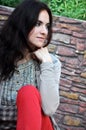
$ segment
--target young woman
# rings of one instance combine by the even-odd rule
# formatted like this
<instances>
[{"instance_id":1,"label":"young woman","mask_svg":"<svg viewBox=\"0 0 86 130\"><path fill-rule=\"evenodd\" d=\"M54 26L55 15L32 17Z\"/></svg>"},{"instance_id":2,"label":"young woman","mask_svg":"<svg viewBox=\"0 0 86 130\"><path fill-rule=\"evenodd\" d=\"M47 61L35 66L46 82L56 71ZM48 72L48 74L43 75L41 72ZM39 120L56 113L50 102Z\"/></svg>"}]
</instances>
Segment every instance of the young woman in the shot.
<instances>
[{"instance_id":1,"label":"young woman","mask_svg":"<svg viewBox=\"0 0 86 130\"><path fill-rule=\"evenodd\" d=\"M50 9L43 3L38 1L32 0L26 0L16 7L16 8L9 17L1 31L0 38L0 130L57 130L57 126L53 117L53 115L58 107L59 103L59 82L61 70L61 64L58 58L48 52L47 46L50 42L52 34L52 17Z\"/></svg>"}]
</instances>

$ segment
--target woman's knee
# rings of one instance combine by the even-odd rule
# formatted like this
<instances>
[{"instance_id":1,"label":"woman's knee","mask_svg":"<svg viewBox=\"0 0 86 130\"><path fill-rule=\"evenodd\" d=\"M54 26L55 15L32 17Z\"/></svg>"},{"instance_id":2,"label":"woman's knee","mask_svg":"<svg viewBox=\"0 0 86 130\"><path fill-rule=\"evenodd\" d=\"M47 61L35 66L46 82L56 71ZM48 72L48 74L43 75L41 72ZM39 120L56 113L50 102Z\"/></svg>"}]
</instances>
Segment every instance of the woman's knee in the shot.
<instances>
[{"instance_id":1,"label":"woman's knee","mask_svg":"<svg viewBox=\"0 0 86 130\"><path fill-rule=\"evenodd\" d=\"M31 85L24 85L26 86L22 86L18 91L17 98L17 104L22 101L23 102L30 100L32 100L36 98L36 99L41 100L40 97L39 91L38 90L35 86Z\"/></svg>"},{"instance_id":2,"label":"woman's knee","mask_svg":"<svg viewBox=\"0 0 86 130\"><path fill-rule=\"evenodd\" d=\"M26 86L22 86L18 91L18 94L24 94L31 93L35 91L35 92L38 91L36 87L32 85L24 85Z\"/></svg>"}]
</instances>

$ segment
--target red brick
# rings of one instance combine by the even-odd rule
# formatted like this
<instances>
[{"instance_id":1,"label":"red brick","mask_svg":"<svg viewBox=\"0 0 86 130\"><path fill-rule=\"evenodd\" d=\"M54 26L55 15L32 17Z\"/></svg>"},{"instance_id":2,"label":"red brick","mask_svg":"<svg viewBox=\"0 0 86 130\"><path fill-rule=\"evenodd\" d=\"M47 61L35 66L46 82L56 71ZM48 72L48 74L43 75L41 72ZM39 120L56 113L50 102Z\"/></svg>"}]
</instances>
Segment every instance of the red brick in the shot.
<instances>
[{"instance_id":1,"label":"red brick","mask_svg":"<svg viewBox=\"0 0 86 130\"><path fill-rule=\"evenodd\" d=\"M76 75L75 72L66 70L67 69L62 69L61 73L62 71L62 74L65 74L71 76L75 76Z\"/></svg>"},{"instance_id":2,"label":"red brick","mask_svg":"<svg viewBox=\"0 0 86 130\"><path fill-rule=\"evenodd\" d=\"M81 101L79 104L81 107L85 107L86 110L86 103Z\"/></svg>"},{"instance_id":3,"label":"red brick","mask_svg":"<svg viewBox=\"0 0 86 130\"><path fill-rule=\"evenodd\" d=\"M73 76L72 79L73 82L81 83L81 78L76 76L77 77ZM78 74L80 74L79 72Z\"/></svg>"},{"instance_id":4,"label":"red brick","mask_svg":"<svg viewBox=\"0 0 86 130\"><path fill-rule=\"evenodd\" d=\"M59 22L64 23L70 23L75 24L73 23L77 24L81 23L81 21L72 19L70 18L64 17L60 17L59 20Z\"/></svg>"},{"instance_id":5,"label":"red brick","mask_svg":"<svg viewBox=\"0 0 86 130\"><path fill-rule=\"evenodd\" d=\"M74 86L80 89L83 89L83 92L85 88L86 90L86 86L82 84L75 82L74 83L73 81L72 86ZM85 79L85 81L86 81L86 80ZM83 82L83 81L82 80L82 82Z\"/></svg>"},{"instance_id":6,"label":"red brick","mask_svg":"<svg viewBox=\"0 0 86 130\"><path fill-rule=\"evenodd\" d=\"M61 62L65 62L66 60L66 58L64 57L59 56L61 57L59 58ZM56 53L57 53L57 52L56 51Z\"/></svg>"},{"instance_id":7,"label":"red brick","mask_svg":"<svg viewBox=\"0 0 86 130\"><path fill-rule=\"evenodd\" d=\"M60 55L67 56L75 56L76 55L74 49L64 46L58 46L58 52Z\"/></svg>"},{"instance_id":8,"label":"red brick","mask_svg":"<svg viewBox=\"0 0 86 130\"><path fill-rule=\"evenodd\" d=\"M67 103L73 105L80 105L80 102L78 100L74 100L62 97L60 99L61 104L62 103Z\"/></svg>"},{"instance_id":9,"label":"red brick","mask_svg":"<svg viewBox=\"0 0 86 130\"><path fill-rule=\"evenodd\" d=\"M74 38L76 37L71 37L71 44L75 44L76 46L77 43L81 43L85 44L86 41L84 39Z\"/></svg>"},{"instance_id":10,"label":"red brick","mask_svg":"<svg viewBox=\"0 0 86 130\"><path fill-rule=\"evenodd\" d=\"M82 30L84 29L79 26L74 25L66 23L56 23L56 27L58 28L65 29L69 30L71 33L69 34L73 33L70 31L79 31L77 32L84 31Z\"/></svg>"},{"instance_id":11,"label":"red brick","mask_svg":"<svg viewBox=\"0 0 86 130\"><path fill-rule=\"evenodd\" d=\"M70 89L66 87L60 85L60 90L67 91L71 90Z\"/></svg>"},{"instance_id":12,"label":"red brick","mask_svg":"<svg viewBox=\"0 0 86 130\"><path fill-rule=\"evenodd\" d=\"M69 104L71 105L64 103L66 104L60 104L59 109L62 111L73 113L73 114L78 112L78 106L73 105Z\"/></svg>"},{"instance_id":13,"label":"red brick","mask_svg":"<svg viewBox=\"0 0 86 130\"><path fill-rule=\"evenodd\" d=\"M3 15L9 16L11 13L12 12L4 11L0 10L0 14Z\"/></svg>"},{"instance_id":14,"label":"red brick","mask_svg":"<svg viewBox=\"0 0 86 130\"><path fill-rule=\"evenodd\" d=\"M73 32L73 36L80 38L85 38L86 40L86 31L85 33L81 33Z\"/></svg>"},{"instance_id":15,"label":"red brick","mask_svg":"<svg viewBox=\"0 0 86 130\"><path fill-rule=\"evenodd\" d=\"M72 81L70 81L64 78L61 78L60 80L60 84L66 86L66 87L70 87L72 83Z\"/></svg>"},{"instance_id":16,"label":"red brick","mask_svg":"<svg viewBox=\"0 0 86 130\"><path fill-rule=\"evenodd\" d=\"M61 33L71 35L72 33L73 32L67 29L59 29L59 31L57 32Z\"/></svg>"},{"instance_id":17,"label":"red brick","mask_svg":"<svg viewBox=\"0 0 86 130\"><path fill-rule=\"evenodd\" d=\"M83 20L82 25L86 30L86 21L84 21Z\"/></svg>"},{"instance_id":18,"label":"red brick","mask_svg":"<svg viewBox=\"0 0 86 130\"><path fill-rule=\"evenodd\" d=\"M73 66L78 65L78 58L77 57L75 58L76 57L70 58L72 57L66 57L66 63L68 64L75 65Z\"/></svg>"},{"instance_id":19,"label":"red brick","mask_svg":"<svg viewBox=\"0 0 86 130\"><path fill-rule=\"evenodd\" d=\"M73 69L74 69L78 67L74 64L65 63L65 67L69 67ZM66 59L65 57L65 61L66 63Z\"/></svg>"},{"instance_id":20,"label":"red brick","mask_svg":"<svg viewBox=\"0 0 86 130\"><path fill-rule=\"evenodd\" d=\"M77 43L76 45L76 49L79 51L84 51L85 49L85 44L81 43Z\"/></svg>"},{"instance_id":21,"label":"red brick","mask_svg":"<svg viewBox=\"0 0 86 130\"><path fill-rule=\"evenodd\" d=\"M52 30L53 34L54 33L60 32L60 28L53 27Z\"/></svg>"},{"instance_id":22,"label":"red brick","mask_svg":"<svg viewBox=\"0 0 86 130\"><path fill-rule=\"evenodd\" d=\"M75 92L80 92L78 93L86 94L86 89L81 89L74 87L72 87L71 90Z\"/></svg>"},{"instance_id":23,"label":"red brick","mask_svg":"<svg viewBox=\"0 0 86 130\"><path fill-rule=\"evenodd\" d=\"M86 108L79 107L79 112L80 114L84 114L85 111L86 113Z\"/></svg>"}]
</instances>

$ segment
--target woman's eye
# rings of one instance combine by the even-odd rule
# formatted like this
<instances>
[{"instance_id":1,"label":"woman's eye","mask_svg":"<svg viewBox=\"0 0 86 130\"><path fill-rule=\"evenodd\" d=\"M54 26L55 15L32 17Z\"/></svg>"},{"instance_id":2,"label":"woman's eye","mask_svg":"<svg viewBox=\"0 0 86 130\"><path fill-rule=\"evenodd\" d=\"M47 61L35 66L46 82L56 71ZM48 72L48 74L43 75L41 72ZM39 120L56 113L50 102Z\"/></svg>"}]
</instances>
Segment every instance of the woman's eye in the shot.
<instances>
[{"instance_id":1,"label":"woman's eye","mask_svg":"<svg viewBox=\"0 0 86 130\"><path fill-rule=\"evenodd\" d=\"M50 24L46 25L46 27L49 31L50 25Z\"/></svg>"},{"instance_id":2,"label":"woman's eye","mask_svg":"<svg viewBox=\"0 0 86 130\"><path fill-rule=\"evenodd\" d=\"M36 26L40 26L42 24L38 21L36 24Z\"/></svg>"}]
</instances>

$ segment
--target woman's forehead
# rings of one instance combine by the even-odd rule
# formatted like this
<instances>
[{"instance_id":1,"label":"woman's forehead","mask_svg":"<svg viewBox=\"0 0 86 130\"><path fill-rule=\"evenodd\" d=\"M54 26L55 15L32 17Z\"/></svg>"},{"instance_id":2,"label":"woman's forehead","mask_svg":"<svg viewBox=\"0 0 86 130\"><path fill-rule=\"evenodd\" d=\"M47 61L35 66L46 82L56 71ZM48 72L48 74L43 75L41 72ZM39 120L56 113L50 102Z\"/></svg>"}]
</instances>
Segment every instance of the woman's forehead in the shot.
<instances>
[{"instance_id":1,"label":"woman's forehead","mask_svg":"<svg viewBox=\"0 0 86 130\"><path fill-rule=\"evenodd\" d=\"M40 12L39 15L38 20L46 24L49 23L50 23L49 16L48 12L45 10L44 10Z\"/></svg>"}]
</instances>

